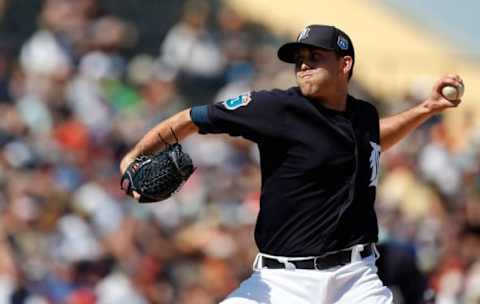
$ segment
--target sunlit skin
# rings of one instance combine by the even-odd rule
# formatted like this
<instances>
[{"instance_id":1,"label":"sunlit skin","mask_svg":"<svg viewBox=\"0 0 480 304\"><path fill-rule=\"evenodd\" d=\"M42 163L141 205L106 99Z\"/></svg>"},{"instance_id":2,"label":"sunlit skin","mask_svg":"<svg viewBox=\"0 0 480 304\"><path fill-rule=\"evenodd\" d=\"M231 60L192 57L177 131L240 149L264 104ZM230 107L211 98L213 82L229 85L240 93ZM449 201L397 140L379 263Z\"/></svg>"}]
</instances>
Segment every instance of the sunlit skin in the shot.
<instances>
[{"instance_id":1,"label":"sunlit skin","mask_svg":"<svg viewBox=\"0 0 480 304\"><path fill-rule=\"evenodd\" d=\"M352 62L352 58L349 56L340 57L333 52L317 48L309 48L305 47L298 50L295 56L295 72L297 82L303 95L314 100L321 102L327 107L341 111L345 110L348 82L348 74L351 68Z\"/></svg>"}]
</instances>

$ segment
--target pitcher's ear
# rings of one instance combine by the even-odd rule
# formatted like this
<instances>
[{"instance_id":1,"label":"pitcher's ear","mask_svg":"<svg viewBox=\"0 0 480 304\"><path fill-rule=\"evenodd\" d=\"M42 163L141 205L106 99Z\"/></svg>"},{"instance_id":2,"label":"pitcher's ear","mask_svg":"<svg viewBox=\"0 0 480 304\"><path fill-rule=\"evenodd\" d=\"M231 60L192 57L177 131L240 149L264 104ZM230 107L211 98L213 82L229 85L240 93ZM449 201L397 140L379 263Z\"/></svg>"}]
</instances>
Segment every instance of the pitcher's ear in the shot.
<instances>
[{"instance_id":1,"label":"pitcher's ear","mask_svg":"<svg viewBox=\"0 0 480 304\"><path fill-rule=\"evenodd\" d=\"M348 56L343 56L342 64L341 68L344 74L349 75L353 67L353 59L352 57L347 55Z\"/></svg>"}]
</instances>

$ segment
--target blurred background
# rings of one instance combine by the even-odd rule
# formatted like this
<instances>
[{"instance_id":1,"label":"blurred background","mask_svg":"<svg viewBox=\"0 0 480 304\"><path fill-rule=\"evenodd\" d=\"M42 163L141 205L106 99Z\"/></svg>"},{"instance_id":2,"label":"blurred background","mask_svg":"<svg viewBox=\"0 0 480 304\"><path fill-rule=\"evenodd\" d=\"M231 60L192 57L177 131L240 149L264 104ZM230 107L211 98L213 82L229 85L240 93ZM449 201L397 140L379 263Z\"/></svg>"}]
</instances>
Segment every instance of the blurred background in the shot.
<instances>
[{"instance_id":1,"label":"blurred background","mask_svg":"<svg viewBox=\"0 0 480 304\"><path fill-rule=\"evenodd\" d=\"M0 0L0 303L30 304L151 303L209 304L219 302L251 273L251 266L256 250L252 235L258 209L260 181L257 148L243 139L195 135L185 141L185 150L190 153L198 169L178 194L164 203L139 205L120 192L118 165L123 154L134 145L149 128L178 111L194 105L216 102L255 89L287 88L294 85L293 68L276 60L276 50L284 41L293 39L304 26L313 23L334 24L348 32L358 53L350 92L375 104L383 116L411 107L427 96L435 80L449 71L462 75L467 89L460 108L431 119L413 134L382 157L382 171L376 204L381 229L379 272L385 283L393 289L396 303L480 303L480 106L480 49L478 12L480 5L478 1L414 0L269 1L265 0L141 0Z\"/></svg>"}]
</instances>

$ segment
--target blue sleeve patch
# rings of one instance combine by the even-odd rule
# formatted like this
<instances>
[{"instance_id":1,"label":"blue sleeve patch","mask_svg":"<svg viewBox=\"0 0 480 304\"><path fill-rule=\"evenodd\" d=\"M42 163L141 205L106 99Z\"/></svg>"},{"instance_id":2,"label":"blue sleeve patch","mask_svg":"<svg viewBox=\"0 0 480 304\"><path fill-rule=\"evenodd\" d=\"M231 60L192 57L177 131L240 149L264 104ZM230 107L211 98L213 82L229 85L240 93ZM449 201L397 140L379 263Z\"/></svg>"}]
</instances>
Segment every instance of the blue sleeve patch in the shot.
<instances>
[{"instance_id":1,"label":"blue sleeve patch","mask_svg":"<svg viewBox=\"0 0 480 304\"><path fill-rule=\"evenodd\" d=\"M240 107L245 106L249 104L251 100L251 98L250 94L243 94L239 96L234 98L229 99L223 102L224 107L229 110L234 110Z\"/></svg>"}]
</instances>

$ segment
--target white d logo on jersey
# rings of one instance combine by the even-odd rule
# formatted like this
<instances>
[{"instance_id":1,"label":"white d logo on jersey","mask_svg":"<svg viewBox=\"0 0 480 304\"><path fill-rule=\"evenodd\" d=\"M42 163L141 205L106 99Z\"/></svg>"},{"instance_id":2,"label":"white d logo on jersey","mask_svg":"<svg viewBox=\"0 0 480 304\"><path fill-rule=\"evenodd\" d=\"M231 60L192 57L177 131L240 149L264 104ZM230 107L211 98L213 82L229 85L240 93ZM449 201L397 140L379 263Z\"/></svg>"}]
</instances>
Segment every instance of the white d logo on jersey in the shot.
<instances>
[{"instance_id":1,"label":"white d logo on jersey","mask_svg":"<svg viewBox=\"0 0 480 304\"><path fill-rule=\"evenodd\" d=\"M370 163L370 168L372 169L372 173L369 186L372 186L377 187L379 174L379 164L380 156L381 146L375 143L370 141L370 144L372 148L371 154L369 159Z\"/></svg>"}]
</instances>

